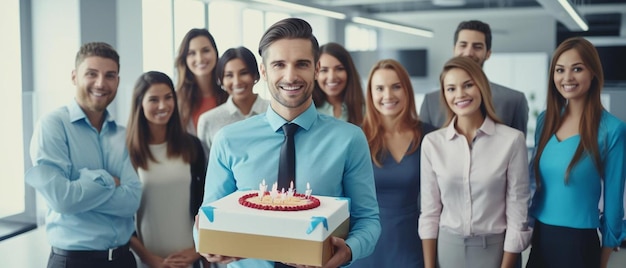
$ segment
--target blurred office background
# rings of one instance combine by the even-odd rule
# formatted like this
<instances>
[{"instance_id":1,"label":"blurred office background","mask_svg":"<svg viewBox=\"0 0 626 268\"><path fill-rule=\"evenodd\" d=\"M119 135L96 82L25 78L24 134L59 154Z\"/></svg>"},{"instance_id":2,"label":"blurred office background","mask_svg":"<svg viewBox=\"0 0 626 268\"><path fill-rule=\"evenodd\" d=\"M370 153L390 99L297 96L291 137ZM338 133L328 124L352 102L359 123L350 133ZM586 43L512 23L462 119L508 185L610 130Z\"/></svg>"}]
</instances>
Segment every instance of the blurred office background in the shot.
<instances>
[{"instance_id":1,"label":"blurred office background","mask_svg":"<svg viewBox=\"0 0 626 268\"><path fill-rule=\"evenodd\" d=\"M121 58L121 81L116 99L109 108L120 123L125 124L129 113L132 88L136 78L145 71L154 70L165 72L175 79L174 58L183 35L191 28L208 28L215 38L220 53L231 47L245 46L256 53L261 35L268 26L285 17L302 17L311 23L320 44L337 41L352 52L363 80L367 78L371 64L380 58L395 58L404 64L411 74L418 107L425 93L436 90L441 66L452 54L454 30L460 21L476 19L489 23L493 33L492 56L483 66L490 80L524 92L530 104L528 145L532 147L536 116L544 107L549 64L552 51L565 38L578 35L585 36L596 45L601 55L607 82L604 89L603 102L610 111L626 122L626 72L623 64L626 60L626 0L614 0L341 0L274 1L270 0L4 0L0 5L0 49L3 55L0 65L0 93L4 102L0 107L0 120L4 129L0 143L0 170L2 186L0 190L0 242L0 260L5 260L6 248L15 235L31 230L44 223L45 204L38 200L33 189L24 184L23 174L30 166L29 143L33 127L40 116L69 102L74 97L75 89L70 80L75 54L81 44L90 41L105 41L117 48ZM264 83L258 83L254 90L269 99ZM556 2L567 2L574 8L574 14L569 14ZM36 241L48 250L47 240ZM45 264L47 253L44 249L43 258Z\"/></svg>"}]
</instances>

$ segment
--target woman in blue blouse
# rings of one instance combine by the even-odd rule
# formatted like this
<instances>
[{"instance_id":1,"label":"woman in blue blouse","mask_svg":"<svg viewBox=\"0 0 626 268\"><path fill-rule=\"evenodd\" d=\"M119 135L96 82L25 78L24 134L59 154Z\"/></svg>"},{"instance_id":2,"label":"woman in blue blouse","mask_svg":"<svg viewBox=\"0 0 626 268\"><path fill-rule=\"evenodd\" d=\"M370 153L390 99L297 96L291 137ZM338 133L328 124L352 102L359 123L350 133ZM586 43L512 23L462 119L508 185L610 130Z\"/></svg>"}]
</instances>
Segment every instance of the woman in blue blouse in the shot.
<instances>
[{"instance_id":1,"label":"woman in blue blouse","mask_svg":"<svg viewBox=\"0 0 626 268\"><path fill-rule=\"evenodd\" d=\"M618 247L625 234L622 225L624 210L622 201L624 191L626 140L626 125L602 108L600 95L603 84L603 73L601 63L596 50L592 44L583 38L577 37L565 40L555 51L551 63L546 111L538 117L535 156L531 163L531 171L535 174L537 189L529 213L536 219L531 251L527 267L606 267L612 249ZM597 207L603 192L604 208L602 212ZM601 244L597 233L598 227L602 235Z\"/></svg>"},{"instance_id":2,"label":"woman in blue blouse","mask_svg":"<svg viewBox=\"0 0 626 268\"><path fill-rule=\"evenodd\" d=\"M367 138L371 153L382 231L374 251L370 256L354 262L351 267L365 268L372 267L401 267L424 268L421 242L418 233L417 222L419 215L420 170L420 147L423 136L436 128L420 121L415 108L414 93L407 70L398 61L387 59L375 63L369 75L367 86L367 111L362 128Z\"/></svg>"}]
</instances>

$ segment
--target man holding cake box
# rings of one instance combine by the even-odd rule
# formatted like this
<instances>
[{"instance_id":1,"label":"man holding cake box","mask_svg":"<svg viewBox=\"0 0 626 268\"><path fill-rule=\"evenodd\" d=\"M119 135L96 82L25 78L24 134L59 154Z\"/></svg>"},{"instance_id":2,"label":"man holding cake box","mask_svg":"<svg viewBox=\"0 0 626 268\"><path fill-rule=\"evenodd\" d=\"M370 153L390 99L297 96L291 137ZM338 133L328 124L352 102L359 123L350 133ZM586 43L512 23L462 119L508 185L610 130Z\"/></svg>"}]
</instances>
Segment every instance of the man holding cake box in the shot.
<instances>
[{"instance_id":1,"label":"man holding cake box","mask_svg":"<svg viewBox=\"0 0 626 268\"><path fill-rule=\"evenodd\" d=\"M322 205L310 211L322 210L329 204L340 198L349 214L349 230L345 239L333 236L329 238L333 248L331 257L324 263L324 267L336 267L349 264L354 260L368 256L374 249L381 231L369 148L364 135L359 127L318 113L312 99L312 93L319 68L319 46L309 23L299 18L288 18L275 23L264 33L259 45L259 52L262 57L260 68L262 78L266 81L272 97L267 112L224 127L216 135L210 154L206 180L203 208L216 206L215 222L218 222L218 205L239 190L249 190L254 197L246 201L260 200L257 195L264 187L258 185L265 179L268 185L273 185L276 177L277 190L305 198L318 198ZM242 259L238 256L222 256L201 252L209 262L229 263L228 267L285 267L283 263L256 259ZM202 221L213 221L202 210L197 217L204 217ZM204 241L200 238L201 243L219 243L224 241ZM292 211L283 213L305 213L305 211ZM302 263L289 263L301 267ZM267 211L268 216L277 211ZM274 229L284 229L282 225Z\"/></svg>"}]
</instances>

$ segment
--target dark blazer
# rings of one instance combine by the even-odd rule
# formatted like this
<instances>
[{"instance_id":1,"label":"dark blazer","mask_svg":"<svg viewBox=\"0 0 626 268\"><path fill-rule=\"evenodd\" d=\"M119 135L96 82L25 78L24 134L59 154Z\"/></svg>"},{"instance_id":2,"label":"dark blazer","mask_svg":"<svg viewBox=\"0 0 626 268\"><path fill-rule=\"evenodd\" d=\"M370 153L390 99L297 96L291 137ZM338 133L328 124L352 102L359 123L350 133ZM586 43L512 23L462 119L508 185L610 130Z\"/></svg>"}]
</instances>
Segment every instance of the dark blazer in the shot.
<instances>
[{"instance_id":1,"label":"dark blazer","mask_svg":"<svg viewBox=\"0 0 626 268\"><path fill-rule=\"evenodd\" d=\"M490 82L491 92L496 114L503 123L521 131L526 135L527 129L529 107L524 93ZM445 108L441 106L440 93L438 89L425 95L422 105L420 109L419 117L421 121L428 123L437 127L443 127L447 115Z\"/></svg>"}]
</instances>

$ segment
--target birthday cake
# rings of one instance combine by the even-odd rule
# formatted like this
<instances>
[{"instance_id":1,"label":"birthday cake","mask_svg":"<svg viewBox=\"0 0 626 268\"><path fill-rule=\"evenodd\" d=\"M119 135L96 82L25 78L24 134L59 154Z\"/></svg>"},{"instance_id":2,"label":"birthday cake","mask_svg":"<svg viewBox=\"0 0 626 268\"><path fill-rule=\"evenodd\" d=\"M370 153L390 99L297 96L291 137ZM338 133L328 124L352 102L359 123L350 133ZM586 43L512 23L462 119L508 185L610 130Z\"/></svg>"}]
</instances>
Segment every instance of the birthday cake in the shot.
<instances>
[{"instance_id":1,"label":"birthday cake","mask_svg":"<svg viewBox=\"0 0 626 268\"><path fill-rule=\"evenodd\" d=\"M333 246L330 240L330 236L346 237L349 230L349 199L339 197L317 196L313 197L309 186L304 194L297 193L293 187L285 191L277 191L274 186L269 192L264 186L257 190L237 191L230 194L201 208L199 214L199 244L197 249L201 253L207 253L235 257L259 259L316 266L323 266L333 254Z\"/></svg>"}]
</instances>

